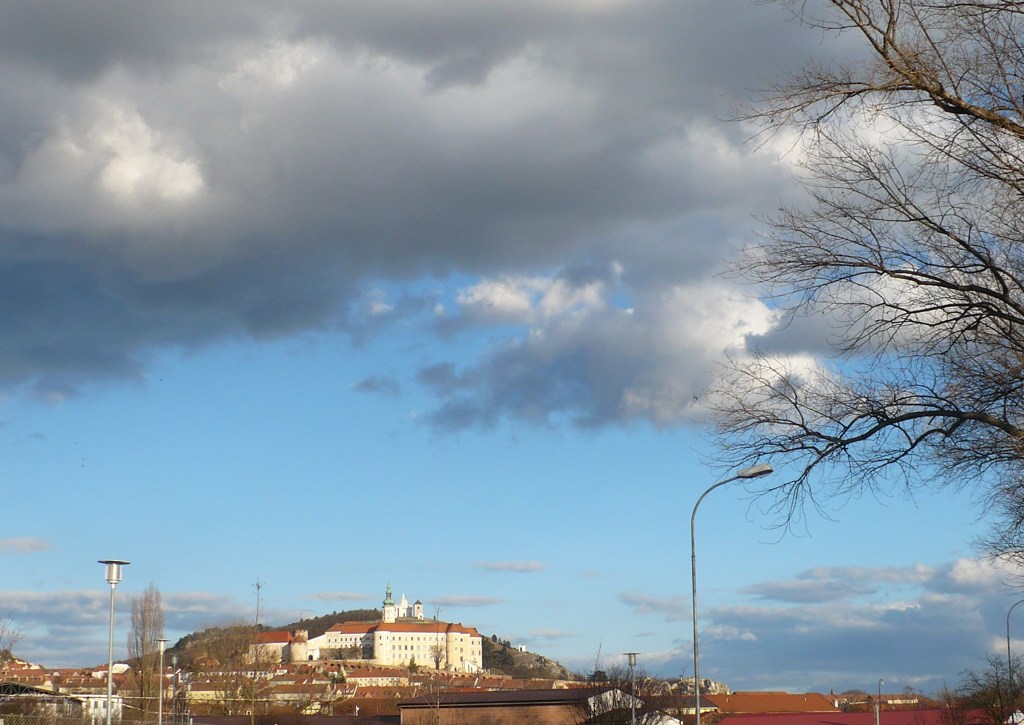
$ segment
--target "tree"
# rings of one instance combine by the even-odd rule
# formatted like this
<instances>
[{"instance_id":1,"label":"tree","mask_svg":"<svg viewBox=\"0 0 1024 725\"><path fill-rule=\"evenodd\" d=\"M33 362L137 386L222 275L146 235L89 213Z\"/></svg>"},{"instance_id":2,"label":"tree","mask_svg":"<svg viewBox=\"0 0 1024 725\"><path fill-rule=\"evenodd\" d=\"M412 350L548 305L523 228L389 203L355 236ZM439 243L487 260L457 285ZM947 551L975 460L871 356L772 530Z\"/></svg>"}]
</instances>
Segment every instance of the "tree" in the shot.
<instances>
[{"instance_id":1,"label":"tree","mask_svg":"<svg viewBox=\"0 0 1024 725\"><path fill-rule=\"evenodd\" d=\"M22 633L16 627L12 618L9 617L0 619L0 663L10 660L14 658L13 649L16 644L22 639Z\"/></svg>"},{"instance_id":2,"label":"tree","mask_svg":"<svg viewBox=\"0 0 1024 725\"><path fill-rule=\"evenodd\" d=\"M774 0L788 6L800 21L830 37L857 38L862 53L844 60L813 65L768 92L760 105L742 118L760 123L764 134L797 132L801 184L808 198L771 217L763 244L749 250L737 264L737 272L761 286L791 325L829 323L832 364L812 361L808 355L762 353L729 364L707 398L726 463L737 466L768 459L788 472L764 481L776 511L788 522L822 497L914 489L925 485L971 487L1002 521L989 543L995 553L1024 551L1024 289L1024 3L1005 0L832 0L826 3Z\"/></svg>"},{"instance_id":3,"label":"tree","mask_svg":"<svg viewBox=\"0 0 1024 725\"><path fill-rule=\"evenodd\" d=\"M161 594L155 585L151 584L140 596L134 597L131 602L131 626L128 637L128 654L133 674L135 695L137 700L134 704L145 716L156 712L159 690L163 682L163 673L159 673L159 640L163 638L164 620Z\"/></svg>"},{"instance_id":4,"label":"tree","mask_svg":"<svg viewBox=\"0 0 1024 725\"><path fill-rule=\"evenodd\" d=\"M598 722L604 725L629 725L634 714L639 725L663 722L666 713L678 714L669 683L649 676L643 667L636 666L631 676L628 666L616 663L605 670L597 670L587 679L595 686L608 693L595 700L589 699L579 702L573 709L575 719L580 722ZM636 697L635 713L630 709L631 697Z\"/></svg>"},{"instance_id":5,"label":"tree","mask_svg":"<svg viewBox=\"0 0 1024 725\"><path fill-rule=\"evenodd\" d=\"M969 670L963 673L963 678L956 694L961 708L984 711L986 719L993 725L1002 725L1008 722L1016 709L1021 695L1021 680L1014 676L1012 683L1008 671L1008 661L1001 655L988 654L985 668L978 670ZM1015 672L1020 672L1021 661L1014 657L1013 666Z\"/></svg>"}]
</instances>

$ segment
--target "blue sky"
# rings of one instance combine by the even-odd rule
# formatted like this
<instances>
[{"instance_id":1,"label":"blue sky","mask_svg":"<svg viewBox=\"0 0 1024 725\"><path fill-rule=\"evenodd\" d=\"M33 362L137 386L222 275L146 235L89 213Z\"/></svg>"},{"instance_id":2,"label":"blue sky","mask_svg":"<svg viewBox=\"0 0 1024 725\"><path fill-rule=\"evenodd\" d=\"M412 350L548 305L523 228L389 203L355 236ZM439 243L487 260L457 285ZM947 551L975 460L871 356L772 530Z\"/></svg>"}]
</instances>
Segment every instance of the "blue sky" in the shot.
<instances>
[{"instance_id":1,"label":"blue sky","mask_svg":"<svg viewBox=\"0 0 1024 725\"><path fill-rule=\"evenodd\" d=\"M0 475L6 513L0 533L0 611L23 635L15 653L48 666L88 666L105 660L108 590L98 558L130 559L118 596L117 652L124 653L129 600L152 583L163 592L169 639L208 625L252 619L259 580L265 624L338 610L379 606L387 583L447 621L460 621L584 671L635 650L647 671L668 676L690 673L689 514L699 494L721 475L699 401L718 363L747 353L771 333L774 349L820 358L828 343L812 325L784 328L770 306L721 273L739 248L756 240L755 215L799 198L785 144L755 150L746 140L752 129L721 121L758 86L807 59L852 50L788 23L780 7L735 0L720 3L596 0L533 3L375 2L337 5L244 3L42 6L0 5ZM702 673L738 689L821 690L939 688L1003 647L1014 574L982 560L971 542L986 526L968 491L872 496L825 504L788 533L740 484L709 495L698 516Z\"/></svg>"}]
</instances>

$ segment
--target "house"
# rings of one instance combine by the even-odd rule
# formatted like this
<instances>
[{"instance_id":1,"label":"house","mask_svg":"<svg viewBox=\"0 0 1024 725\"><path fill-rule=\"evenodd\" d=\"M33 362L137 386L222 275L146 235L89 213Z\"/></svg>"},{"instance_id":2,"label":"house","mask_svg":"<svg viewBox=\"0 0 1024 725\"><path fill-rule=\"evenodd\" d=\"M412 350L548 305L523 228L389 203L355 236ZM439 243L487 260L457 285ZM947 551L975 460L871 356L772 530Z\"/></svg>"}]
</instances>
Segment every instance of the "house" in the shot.
<instances>
[{"instance_id":1,"label":"house","mask_svg":"<svg viewBox=\"0 0 1024 725\"><path fill-rule=\"evenodd\" d=\"M0 703L14 705L23 710L52 717L69 717L91 719L105 718L107 710L107 695L87 694L71 694L59 692L53 688L45 688L16 682L4 681L0 683ZM123 709L123 698L119 695L112 695L110 699L112 717L120 719Z\"/></svg>"},{"instance_id":2,"label":"house","mask_svg":"<svg viewBox=\"0 0 1024 725\"><path fill-rule=\"evenodd\" d=\"M643 703L617 688L589 688L496 691L441 692L399 702L398 706L402 725L497 725L529 722L538 725L572 725L615 709L629 708L632 701L638 708Z\"/></svg>"}]
</instances>

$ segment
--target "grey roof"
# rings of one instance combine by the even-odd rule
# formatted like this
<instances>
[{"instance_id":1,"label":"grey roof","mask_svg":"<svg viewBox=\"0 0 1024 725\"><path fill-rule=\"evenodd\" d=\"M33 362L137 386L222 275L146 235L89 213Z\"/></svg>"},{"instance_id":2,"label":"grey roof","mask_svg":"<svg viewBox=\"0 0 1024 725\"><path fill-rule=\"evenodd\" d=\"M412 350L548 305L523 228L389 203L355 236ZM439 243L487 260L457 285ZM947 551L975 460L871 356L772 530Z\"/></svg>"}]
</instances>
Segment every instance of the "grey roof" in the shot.
<instances>
[{"instance_id":1,"label":"grey roof","mask_svg":"<svg viewBox=\"0 0 1024 725\"><path fill-rule=\"evenodd\" d=\"M463 707L505 705L528 705L548 704L552 705L581 703L594 696L615 688L589 688L580 688L532 690L443 692L434 695L427 695L399 702L397 707L426 707L443 705L451 707Z\"/></svg>"}]
</instances>

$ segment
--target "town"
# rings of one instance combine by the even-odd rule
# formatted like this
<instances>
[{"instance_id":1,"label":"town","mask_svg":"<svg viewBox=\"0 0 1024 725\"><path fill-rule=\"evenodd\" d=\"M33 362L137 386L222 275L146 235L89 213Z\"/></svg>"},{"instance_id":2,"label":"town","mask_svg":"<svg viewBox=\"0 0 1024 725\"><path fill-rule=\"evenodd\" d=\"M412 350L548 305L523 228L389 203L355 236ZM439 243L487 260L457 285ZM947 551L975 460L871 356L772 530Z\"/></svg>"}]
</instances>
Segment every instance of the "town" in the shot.
<instances>
[{"instance_id":1,"label":"town","mask_svg":"<svg viewBox=\"0 0 1024 725\"><path fill-rule=\"evenodd\" d=\"M636 670L635 652L627 665L577 675L494 636L485 638L473 627L425 617L422 601L410 604L404 594L396 603L389 583L377 620L338 621L311 637L307 629L267 629L243 625L212 628L184 638L167 650L164 638L150 636L148 646L133 660L88 668L50 668L18 659L11 651L0 665L0 722L10 725L39 722L56 723L148 722L196 725L277 725L281 723L393 725L495 725L500 723L689 725L702 722L723 725L871 725L912 725L1002 725L1004 721L972 699L947 696L940 701L909 690L898 694L869 693L860 690L838 693L733 692L723 684L702 679L698 699L692 678L658 679ZM154 619L135 605L136 623ZM523 656L518 665L508 650ZM513 667L491 667L501 660Z\"/></svg>"}]
</instances>

